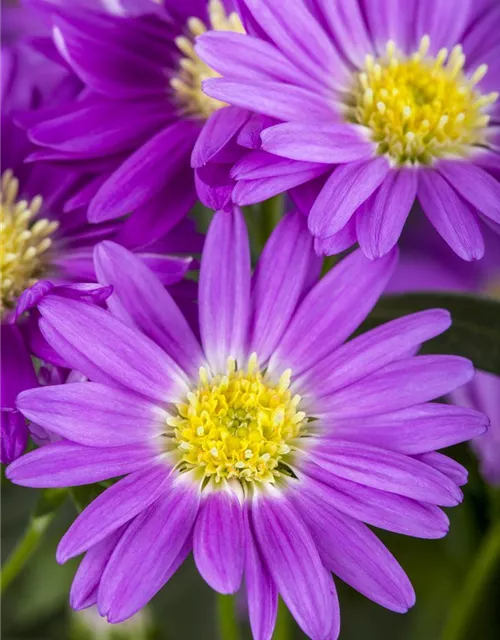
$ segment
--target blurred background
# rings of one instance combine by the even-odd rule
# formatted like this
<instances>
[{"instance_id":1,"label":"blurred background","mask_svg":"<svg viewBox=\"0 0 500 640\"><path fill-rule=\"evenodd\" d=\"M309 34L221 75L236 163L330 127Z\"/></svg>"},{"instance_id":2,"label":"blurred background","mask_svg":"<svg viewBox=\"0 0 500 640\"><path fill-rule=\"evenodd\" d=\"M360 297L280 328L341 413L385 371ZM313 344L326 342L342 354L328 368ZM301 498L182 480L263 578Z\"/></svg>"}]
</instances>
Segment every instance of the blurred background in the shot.
<instances>
[{"instance_id":1,"label":"blurred background","mask_svg":"<svg viewBox=\"0 0 500 640\"><path fill-rule=\"evenodd\" d=\"M342 615L341 640L495 640L500 637L500 567L497 561L500 542L500 528L491 526L493 520L499 521L500 500L499 492L486 485L479 475L475 458L466 445L452 448L449 453L469 469L470 477L463 504L447 511L451 521L450 535L441 540L420 540L380 531L376 531L406 570L416 589L417 603L407 615L400 615L384 610L337 580ZM135 640L163 639L210 640L234 638L236 630L242 640L250 640L250 634L242 598L235 597L237 629L220 628L220 609L234 606L230 599L217 596L202 580L189 559L143 613L123 625L108 625L90 610L78 613L72 612L68 604L68 594L78 559L59 567L55 560L55 550L59 539L76 515L75 504L68 498L61 506L28 563L5 591L2 598L2 640L68 640L129 638ZM2 564L24 531L40 497L40 492L12 485L2 477ZM282 610L274 640L300 639L304 637L291 618Z\"/></svg>"}]
</instances>

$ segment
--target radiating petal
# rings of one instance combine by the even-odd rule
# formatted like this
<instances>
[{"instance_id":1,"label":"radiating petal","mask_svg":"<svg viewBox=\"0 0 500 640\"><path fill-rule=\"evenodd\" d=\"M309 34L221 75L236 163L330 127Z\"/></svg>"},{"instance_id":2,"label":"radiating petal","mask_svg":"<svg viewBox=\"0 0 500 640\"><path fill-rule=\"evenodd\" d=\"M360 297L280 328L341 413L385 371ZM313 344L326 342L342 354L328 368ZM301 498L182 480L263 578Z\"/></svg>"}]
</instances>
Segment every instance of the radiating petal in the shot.
<instances>
[{"instance_id":1,"label":"radiating petal","mask_svg":"<svg viewBox=\"0 0 500 640\"><path fill-rule=\"evenodd\" d=\"M140 442L155 437L164 431L166 414L163 410L150 402L131 392L91 382L76 384L66 384L41 387L23 392L18 396L17 405L19 409L29 420L74 442L92 447L118 447Z\"/></svg>"},{"instance_id":2,"label":"radiating petal","mask_svg":"<svg viewBox=\"0 0 500 640\"><path fill-rule=\"evenodd\" d=\"M252 521L259 549L281 596L300 627L311 638L319 640L328 636L332 625L330 606L330 586L313 539L297 512L286 499L279 495L259 498L252 505Z\"/></svg>"},{"instance_id":3,"label":"radiating petal","mask_svg":"<svg viewBox=\"0 0 500 640\"><path fill-rule=\"evenodd\" d=\"M157 277L131 252L114 242L105 241L95 247L95 265L99 282L113 285L113 292L106 302L114 315L131 326L135 326L163 349L190 376L196 375L204 357L199 344L182 313L168 292Z\"/></svg>"},{"instance_id":4,"label":"radiating petal","mask_svg":"<svg viewBox=\"0 0 500 640\"><path fill-rule=\"evenodd\" d=\"M229 488L211 492L202 503L193 532L193 553L197 568L204 580L214 589L220 593L227 594L234 593L239 589L243 575L245 559L245 530L242 506L237 496Z\"/></svg>"},{"instance_id":5,"label":"radiating petal","mask_svg":"<svg viewBox=\"0 0 500 640\"><path fill-rule=\"evenodd\" d=\"M392 555L367 526L355 519L340 512L316 494L306 494L297 490L294 501L312 533L325 566L349 585L367 597L387 608L400 613L406 612L415 603L415 594L408 578L401 567Z\"/></svg>"},{"instance_id":6,"label":"radiating petal","mask_svg":"<svg viewBox=\"0 0 500 640\"><path fill-rule=\"evenodd\" d=\"M161 452L160 447L152 443L136 444L127 446L98 448L84 446L66 441L60 441L46 445L24 455L8 467L6 474L11 481L18 485L39 488L62 487L75 486L94 483L125 475L151 465L155 457Z\"/></svg>"},{"instance_id":7,"label":"radiating petal","mask_svg":"<svg viewBox=\"0 0 500 640\"><path fill-rule=\"evenodd\" d=\"M131 523L114 552L103 575L98 592L98 604L101 615L107 615L109 622L118 623L130 617L145 605L170 578L182 563L190 551L192 527L198 512L200 494L198 488L189 480L185 482L174 482L167 493L147 508Z\"/></svg>"},{"instance_id":8,"label":"radiating petal","mask_svg":"<svg viewBox=\"0 0 500 640\"><path fill-rule=\"evenodd\" d=\"M95 368L104 372L105 376L112 378L118 383L150 398L164 402L177 395L185 383L183 373L171 358L151 340L136 330L129 328L106 311L97 306L55 296L46 296L38 306L44 320L49 323L74 350L92 363L92 371L81 368L82 362L79 358L74 364L70 359L71 354L66 352L62 354L73 367L92 379Z\"/></svg>"},{"instance_id":9,"label":"radiating petal","mask_svg":"<svg viewBox=\"0 0 500 640\"><path fill-rule=\"evenodd\" d=\"M341 165L334 170L316 199L309 216L309 228L313 235L326 238L340 231L358 209L382 183L390 169L387 159L383 157L377 157L371 160L361 160Z\"/></svg>"},{"instance_id":10,"label":"radiating petal","mask_svg":"<svg viewBox=\"0 0 500 640\"><path fill-rule=\"evenodd\" d=\"M271 361L271 368L282 363L291 368L295 377L328 355L356 329L372 309L390 278L396 265L397 254L393 252L374 262L366 258L361 251L356 251L336 265L309 293L299 307Z\"/></svg>"},{"instance_id":11,"label":"radiating petal","mask_svg":"<svg viewBox=\"0 0 500 640\"><path fill-rule=\"evenodd\" d=\"M299 213L292 213L283 218L268 240L260 257L253 281L252 300L253 315L251 322L250 352L256 352L261 363L266 362L272 353L287 327L311 277L319 273L320 262L314 255L312 239L308 231L304 216Z\"/></svg>"},{"instance_id":12,"label":"radiating petal","mask_svg":"<svg viewBox=\"0 0 500 640\"><path fill-rule=\"evenodd\" d=\"M440 174L433 170L419 171L418 198L426 215L438 232L454 251L462 258L469 261L482 258L484 251L484 241L476 214L466 202L460 197L456 191Z\"/></svg>"},{"instance_id":13,"label":"radiating petal","mask_svg":"<svg viewBox=\"0 0 500 640\"><path fill-rule=\"evenodd\" d=\"M145 509L163 495L171 481L170 473L171 469L164 463L160 463L143 470L137 471L125 477L107 489L92 502L77 518L60 541L56 555L57 561L61 563L89 549Z\"/></svg>"},{"instance_id":14,"label":"radiating petal","mask_svg":"<svg viewBox=\"0 0 500 640\"><path fill-rule=\"evenodd\" d=\"M250 306L250 263L249 244L245 221L240 210L236 208L232 213L218 212L213 218L206 238L200 271L199 297L200 329L204 351L211 366L217 371L225 370L227 357L231 356L237 359L243 356L247 341Z\"/></svg>"},{"instance_id":15,"label":"radiating petal","mask_svg":"<svg viewBox=\"0 0 500 640\"><path fill-rule=\"evenodd\" d=\"M360 484L440 506L453 506L459 503L463 497L456 484L443 474L409 456L373 446L332 439L327 441L321 441L320 445L308 454L317 464L333 474Z\"/></svg>"}]
</instances>

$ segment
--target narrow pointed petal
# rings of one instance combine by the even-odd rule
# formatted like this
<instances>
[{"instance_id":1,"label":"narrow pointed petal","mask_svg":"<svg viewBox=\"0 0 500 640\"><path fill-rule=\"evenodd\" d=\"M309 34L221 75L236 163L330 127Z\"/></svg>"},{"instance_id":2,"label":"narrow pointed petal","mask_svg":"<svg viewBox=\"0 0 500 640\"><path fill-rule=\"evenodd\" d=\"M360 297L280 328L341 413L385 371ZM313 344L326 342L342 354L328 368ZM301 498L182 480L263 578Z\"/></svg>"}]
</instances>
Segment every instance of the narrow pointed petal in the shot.
<instances>
[{"instance_id":1,"label":"narrow pointed petal","mask_svg":"<svg viewBox=\"0 0 500 640\"><path fill-rule=\"evenodd\" d=\"M250 261L249 244L245 221L240 210L236 208L232 213L219 212L214 216L206 238L200 271L199 297L200 329L204 351L211 366L217 371L225 369L227 357L231 356L237 359L242 357L245 351L248 335L248 325L250 309Z\"/></svg>"},{"instance_id":2,"label":"narrow pointed petal","mask_svg":"<svg viewBox=\"0 0 500 640\"><path fill-rule=\"evenodd\" d=\"M327 637L331 630L332 622L330 606L330 585L313 539L297 512L286 499L279 496L259 498L252 506L252 521L259 548L270 573L278 588L280 594L298 624L307 635L316 640Z\"/></svg>"},{"instance_id":3,"label":"narrow pointed petal","mask_svg":"<svg viewBox=\"0 0 500 640\"><path fill-rule=\"evenodd\" d=\"M136 327L169 354L186 373L191 376L196 375L203 359L203 355L199 344L182 313L168 292L157 277L132 252L113 242L105 241L95 247L95 263L98 280L105 284L112 284L113 292L107 301L108 307L116 317L130 325Z\"/></svg>"},{"instance_id":4,"label":"narrow pointed petal","mask_svg":"<svg viewBox=\"0 0 500 640\"><path fill-rule=\"evenodd\" d=\"M60 541L57 552L57 562L63 563L72 557L77 556L102 540L111 533L140 513L159 498L165 492L170 480L170 469L165 463L160 463L148 468L132 473L107 489L97 498L80 514Z\"/></svg>"},{"instance_id":5,"label":"narrow pointed petal","mask_svg":"<svg viewBox=\"0 0 500 640\"><path fill-rule=\"evenodd\" d=\"M212 493L203 502L195 525L193 537L193 551L196 565L201 575L210 586L220 593L226 594L235 593L240 587L244 568L245 530L242 507L237 497L230 489L223 489Z\"/></svg>"}]
</instances>

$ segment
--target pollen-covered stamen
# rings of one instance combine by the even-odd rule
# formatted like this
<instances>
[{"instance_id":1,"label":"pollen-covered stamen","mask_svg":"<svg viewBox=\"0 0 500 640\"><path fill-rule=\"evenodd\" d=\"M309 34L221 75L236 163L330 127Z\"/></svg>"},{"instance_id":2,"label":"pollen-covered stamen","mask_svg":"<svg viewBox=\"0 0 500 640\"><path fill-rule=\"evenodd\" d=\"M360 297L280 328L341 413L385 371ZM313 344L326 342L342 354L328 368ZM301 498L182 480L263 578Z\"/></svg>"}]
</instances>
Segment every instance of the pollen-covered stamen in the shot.
<instances>
[{"instance_id":1,"label":"pollen-covered stamen","mask_svg":"<svg viewBox=\"0 0 500 640\"><path fill-rule=\"evenodd\" d=\"M467 156L471 146L487 144L486 130L489 120L486 109L498 99L498 93L482 95L476 86L487 72L487 65L480 65L469 77L463 72L465 57L459 44L450 51L442 48L436 56L429 55L430 40L428 36L424 36L417 51L409 57L396 50L394 42L389 41L386 46L386 54L377 60L370 55L366 56L364 70L356 75L352 89L346 97L346 117L348 121L366 126L371 130L371 138L377 145L378 154L387 155L396 165L415 164L431 164L435 158L450 156Z\"/></svg>"},{"instance_id":2,"label":"pollen-covered stamen","mask_svg":"<svg viewBox=\"0 0 500 640\"><path fill-rule=\"evenodd\" d=\"M238 15L234 12L227 15L221 0L209 0L208 11L210 25L206 26L199 18L191 17L187 23L188 35L176 38L175 42L184 57L180 59L178 75L171 79L170 83L175 93L184 114L206 119L215 111L227 104L206 95L202 89L202 82L207 79L219 76L219 74L201 60L194 50L194 39L208 30L225 31L244 33L244 28Z\"/></svg>"},{"instance_id":3,"label":"pollen-covered stamen","mask_svg":"<svg viewBox=\"0 0 500 640\"><path fill-rule=\"evenodd\" d=\"M18 297L27 287L31 286L42 276L45 269L47 252L52 244L51 236L58 227L58 223L45 219L33 220L39 211L42 204L42 199L39 195L30 202L23 200L18 200L18 181L13 175L11 170L4 172L1 179L0 232L1 239L0 254L1 280L1 294L0 309L2 314L14 307Z\"/></svg>"},{"instance_id":4,"label":"pollen-covered stamen","mask_svg":"<svg viewBox=\"0 0 500 640\"><path fill-rule=\"evenodd\" d=\"M294 449L293 440L307 434L308 417L299 408L301 397L290 392L291 370L284 371L277 383L269 380L259 369L256 353L251 355L246 369L238 369L234 358L229 358L227 362L227 372L223 375L210 376L206 369L201 368L197 387L188 394L185 403L176 404L176 414L167 419L172 431L169 446L180 468L200 470L200 474L217 482L227 478L250 482L274 482L287 470Z\"/></svg>"}]
</instances>

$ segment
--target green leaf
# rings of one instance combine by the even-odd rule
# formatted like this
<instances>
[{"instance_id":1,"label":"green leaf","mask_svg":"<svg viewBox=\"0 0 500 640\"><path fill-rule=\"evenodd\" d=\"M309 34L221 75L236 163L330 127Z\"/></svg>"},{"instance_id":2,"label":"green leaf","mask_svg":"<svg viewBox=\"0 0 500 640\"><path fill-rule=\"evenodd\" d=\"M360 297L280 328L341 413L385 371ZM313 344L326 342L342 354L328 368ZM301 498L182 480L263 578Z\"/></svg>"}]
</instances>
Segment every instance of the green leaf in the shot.
<instances>
[{"instance_id":1,"label":"green leaf","mask_svg":"<svg viewBox=\"0 0 500 640\"><path fill-rule=\"evenodd\" d=\"M415 293L383 297L360 329L360 333L399 317L422 310L436 308L446 308L452 315L452 327L443 334L428 342L423 346L422 353L438 353L459 355L471 360L476 368L500 375L500 302L486 297L451 293Z\"/></svg>"}]
</instances>

